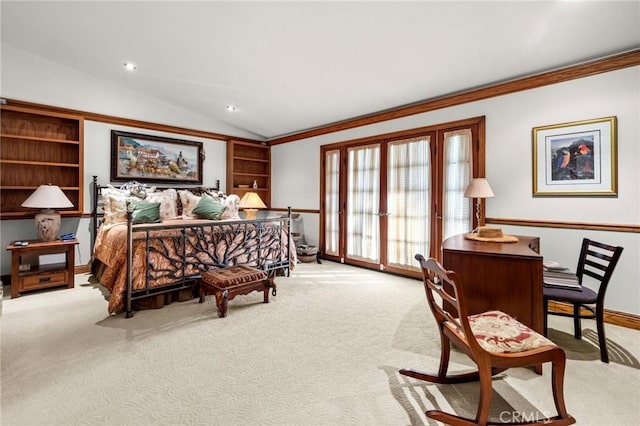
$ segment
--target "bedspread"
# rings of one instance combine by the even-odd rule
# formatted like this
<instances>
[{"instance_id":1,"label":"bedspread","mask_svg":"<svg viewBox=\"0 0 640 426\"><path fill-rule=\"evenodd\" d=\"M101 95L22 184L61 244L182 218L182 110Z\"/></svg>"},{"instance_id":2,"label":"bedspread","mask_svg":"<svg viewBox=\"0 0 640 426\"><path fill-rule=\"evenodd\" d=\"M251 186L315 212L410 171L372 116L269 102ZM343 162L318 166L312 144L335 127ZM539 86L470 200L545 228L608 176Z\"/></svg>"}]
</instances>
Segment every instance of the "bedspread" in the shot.
<instances>
[{"instance_id":1,"label":"bedspread","mask_svg":"<svg viewBox=\"0 0 640 426\"><path fill-rule=\"evenodd\" d=\"M158 224L133 227L132 281L131 286L133 292L147 289L160 287L199 277L202 272L214 267L224 267L242 264L264 269L294 267L296 262L296 252L293 242L289 243L287 227L280 222L261 221L255 222L240 221L224 222L201 220L172 220ZM93 271L102 284L110 291L108 310L110 314L123 310L127 294L127 224L102 225L98 232L94 249L94 259L100 266Z\"/></svg>"}]
</instances>

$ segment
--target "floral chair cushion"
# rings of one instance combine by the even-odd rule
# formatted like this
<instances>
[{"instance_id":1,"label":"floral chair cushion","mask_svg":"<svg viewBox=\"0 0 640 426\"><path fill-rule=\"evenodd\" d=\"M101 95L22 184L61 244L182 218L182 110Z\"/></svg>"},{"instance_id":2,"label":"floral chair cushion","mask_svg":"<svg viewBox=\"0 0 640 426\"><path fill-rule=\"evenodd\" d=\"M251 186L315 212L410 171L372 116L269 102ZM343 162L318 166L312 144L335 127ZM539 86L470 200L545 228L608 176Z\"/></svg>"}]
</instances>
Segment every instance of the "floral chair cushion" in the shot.
<instances>
[{"instance_id":1,"label":"floral chair cushion","mask_svg":"<svg viewBox=\"0 0 640 426\"><path fill-rule=\"evenodd\" d=\"M482 313L469 316L469 322L474 336L481 347L487 352L500 353L516 353L534 349L543 346L556 346L553 342L515 319L509 315L500 311L489 311ZM465 337L461 327L457 325L448 327L463 339Z\"/></svg>"}]
</instances>

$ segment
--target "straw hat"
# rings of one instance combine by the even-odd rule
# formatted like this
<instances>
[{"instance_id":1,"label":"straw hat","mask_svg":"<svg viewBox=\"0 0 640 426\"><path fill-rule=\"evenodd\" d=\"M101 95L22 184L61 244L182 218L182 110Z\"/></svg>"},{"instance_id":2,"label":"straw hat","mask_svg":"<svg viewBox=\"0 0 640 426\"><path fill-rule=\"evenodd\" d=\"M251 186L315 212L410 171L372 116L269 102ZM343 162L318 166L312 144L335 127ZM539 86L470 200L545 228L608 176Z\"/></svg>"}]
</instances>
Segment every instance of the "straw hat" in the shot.
<instances>
[{"instance_id":1,"label":"straw hat","mask_svg":"<svg viewBox=\"0 0 640 426\"><path fill-rule=\"evenodd\" d=\"M478 228L478 233L467 233L463 236L467 239L486 242L509 243L514 243L519 241L516 236L508 235L503 235L501 228L483 226Z\"/></svg>"}]
</instances>

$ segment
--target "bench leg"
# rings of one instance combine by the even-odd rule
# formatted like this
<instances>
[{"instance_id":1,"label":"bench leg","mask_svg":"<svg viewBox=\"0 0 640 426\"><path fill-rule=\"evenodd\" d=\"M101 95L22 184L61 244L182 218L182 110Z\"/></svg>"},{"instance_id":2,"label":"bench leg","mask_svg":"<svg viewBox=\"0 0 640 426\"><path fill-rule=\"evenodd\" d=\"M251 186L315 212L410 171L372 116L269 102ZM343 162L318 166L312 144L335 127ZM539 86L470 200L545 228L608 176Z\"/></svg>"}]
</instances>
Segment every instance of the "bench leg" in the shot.
<instances>
[{"instance_id":1,"label":"bench leg","mask_svg":"<svg viewBox=\"0 0 640 426\"><path fill-rule=\"evenodd\" d=\"M272 296L276 296L277 292L277 288L276 286L275 279L272 277L268 279L268 285L272 290Z\"/></svg>"},{"instance_id":2,"label":"bench leg","mask_svg":"<svg viewBox=\"0 0 640 426\"><path fill-rule=\"evenodd\" d=\"M226 317L227 313L228 301L228 290L224 290L223 292L218 292L215 294L218 313L218 317L222 318Z\"/></svg>"}]
</instances>

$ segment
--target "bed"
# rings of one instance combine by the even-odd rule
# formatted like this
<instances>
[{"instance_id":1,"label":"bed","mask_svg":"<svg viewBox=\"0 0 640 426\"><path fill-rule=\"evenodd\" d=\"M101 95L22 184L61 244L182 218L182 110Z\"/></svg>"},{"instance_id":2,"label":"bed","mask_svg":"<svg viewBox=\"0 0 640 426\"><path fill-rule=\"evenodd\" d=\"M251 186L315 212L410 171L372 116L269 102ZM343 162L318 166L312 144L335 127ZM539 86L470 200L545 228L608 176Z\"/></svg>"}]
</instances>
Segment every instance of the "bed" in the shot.
<instances>
[{"instance_id":1,"label":"bed","mask_svg":"<svg viewBox=\"0 0 640 426\"><path fill-rule=\"evenodd\" d=\"M237 265L247 265L267 271L271 275L288 275L296 262L296 251L290 234L291 212L281 217L250 220L238 218L236 196L223 197L227 199L224 211L218 219L204 218L194 213L205 197L222 196L217 188L146 188L133 190L126 184L119 188L99 185L95 175L93 181L92 219L93 223L93 254L91 264L92 273L109 292L108 312L112 314L125 311L127 319L134 315L134 306L140 306L140 302L155 296L173 294L180 291L195 294L193 288L205 270ZM156 200L147 204L160 204L161 221L136 223L135 210L131 207L138 200ZM118 194L119 208L114 209L114 194ZM178 200L175 207L169 204Z\"/></svg>"}]
</instances>

